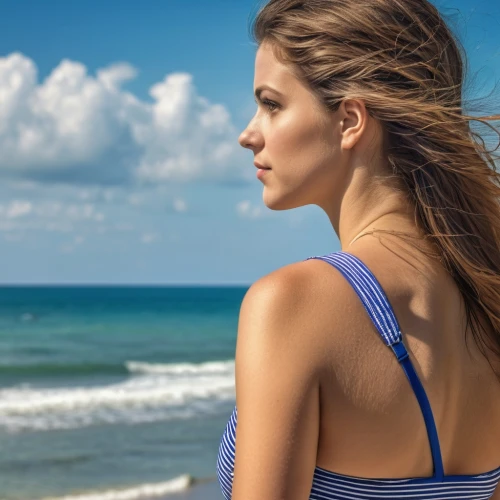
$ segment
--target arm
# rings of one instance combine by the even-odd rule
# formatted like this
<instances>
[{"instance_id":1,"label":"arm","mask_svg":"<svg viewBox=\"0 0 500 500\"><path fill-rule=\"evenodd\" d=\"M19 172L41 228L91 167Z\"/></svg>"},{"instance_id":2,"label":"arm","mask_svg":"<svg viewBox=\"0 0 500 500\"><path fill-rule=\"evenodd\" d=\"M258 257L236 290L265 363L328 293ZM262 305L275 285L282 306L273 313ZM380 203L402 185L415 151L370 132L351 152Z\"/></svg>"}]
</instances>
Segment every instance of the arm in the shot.
<instances>
[{"instance_id":1,"label":"arm","mask_svg":"<svg viewBox=\"0 0 500 500\"><path fill-rule=\"evenodd\" d=\"M240 311L236 352L236 403L238 411L234 476L232 500L305 500L309 498L316 461L319 430L319 346L314 337L314 325L307 303L307 277L303 271L304 267L299 263L277 270L254 283L245 296Z\"/></svg>"}]
</instances>

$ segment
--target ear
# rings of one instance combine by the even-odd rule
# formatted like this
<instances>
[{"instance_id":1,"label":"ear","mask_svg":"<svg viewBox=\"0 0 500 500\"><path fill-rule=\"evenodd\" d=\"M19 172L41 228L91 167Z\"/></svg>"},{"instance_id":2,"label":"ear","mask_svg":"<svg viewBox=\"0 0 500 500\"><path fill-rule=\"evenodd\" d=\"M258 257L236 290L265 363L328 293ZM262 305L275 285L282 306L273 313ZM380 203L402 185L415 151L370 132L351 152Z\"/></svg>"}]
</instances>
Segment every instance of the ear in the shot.
<instances>
[{"instance_id":1,"label":"ear","mask_svg":"<svg viewBox=\"0 0 500 500\"><path fill-rule=\"evenodd\" d=\"M341 112L341 134L342 136L340 145L341 149L351 149L360 139L367 125L368 117L368 113L363 101L358 99L347 99L341 102L339 111Z\"/></svg>"}]
</instances>

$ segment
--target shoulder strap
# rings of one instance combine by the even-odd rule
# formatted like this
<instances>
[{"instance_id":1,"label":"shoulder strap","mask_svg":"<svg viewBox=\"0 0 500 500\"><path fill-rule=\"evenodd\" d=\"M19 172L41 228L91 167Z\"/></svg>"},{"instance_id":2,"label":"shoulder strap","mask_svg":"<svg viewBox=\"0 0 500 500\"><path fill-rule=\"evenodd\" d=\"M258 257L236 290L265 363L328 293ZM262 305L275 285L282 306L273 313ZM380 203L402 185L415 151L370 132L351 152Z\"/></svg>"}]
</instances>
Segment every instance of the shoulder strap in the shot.
<instances>
[{"instance_id":1,"label":"shoulder strap","mask_svg":"<svg viewBox=\"0 0 500 500\"><path fill-rule=\"evenodd\" d=\"M432 455L434 468L434 477L441 481L445 477L437 431L430 404L424 389L415 370L403 341L399 325L392 308L383 289L374 275L360 259L349 253L340 251L327 255L310 257L305 260L320 259L335 267L345 277L355 290L385 344L391 348L405 372L418 401L424 418Z\"/></svg>"}]
</instances>

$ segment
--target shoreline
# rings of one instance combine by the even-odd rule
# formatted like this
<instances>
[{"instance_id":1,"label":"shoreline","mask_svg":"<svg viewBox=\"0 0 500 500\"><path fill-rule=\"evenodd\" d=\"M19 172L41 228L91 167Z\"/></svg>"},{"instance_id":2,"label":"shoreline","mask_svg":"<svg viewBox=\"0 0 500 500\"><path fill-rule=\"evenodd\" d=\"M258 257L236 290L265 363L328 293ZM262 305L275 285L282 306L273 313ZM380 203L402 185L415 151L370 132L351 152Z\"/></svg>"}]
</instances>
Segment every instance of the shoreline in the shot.
<instances>
[{"instance_id":1,"label":"shoreline","mask_svg":"<svg viewBox=\"0 0 500 500\"><path fill-rule=\"evenodd\" d=\"M190 487L184 491L147 499L150 500L224 500L222 494L219 484L216 478L213 478L205 480L197 481Z\"/></svg>"}]
</instances>

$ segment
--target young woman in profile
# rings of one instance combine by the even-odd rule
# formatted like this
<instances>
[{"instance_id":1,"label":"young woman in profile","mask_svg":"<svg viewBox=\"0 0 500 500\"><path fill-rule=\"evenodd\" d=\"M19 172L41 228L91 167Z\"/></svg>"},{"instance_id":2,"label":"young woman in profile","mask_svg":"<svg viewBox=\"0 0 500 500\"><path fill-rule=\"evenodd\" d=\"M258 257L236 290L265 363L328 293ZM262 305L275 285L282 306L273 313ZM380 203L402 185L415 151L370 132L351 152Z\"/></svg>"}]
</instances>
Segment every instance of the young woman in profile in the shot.
<instances>
[{"instance_id":1,"label":"young woman in profile","mask_svg":"<svg viewBox=\"0 0 500 500\"><path fill-rule=\"evenodd\" d=\"M435 7L426 0L272 0L259 11L253 27L257 47L254 87L259 108L238 141L253 152L267 208L285 210L315 203L325 211L339 239L342 250L289 265L259 279L250 287L241 305L236 353L236 405L220 442L217 471L225 499L239 500L500 499L500 356L500 175L495 169L496 156L470 126L472 121L500 120L500 115L474 117L463 111L462 86L464 75L463 51Z\"/></svg>"}]
</instances>

